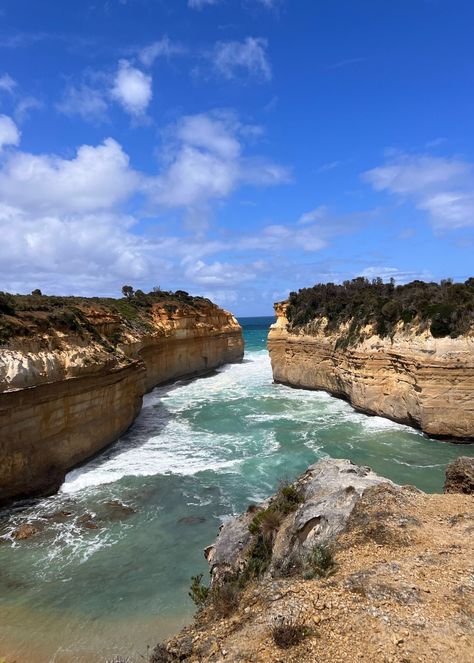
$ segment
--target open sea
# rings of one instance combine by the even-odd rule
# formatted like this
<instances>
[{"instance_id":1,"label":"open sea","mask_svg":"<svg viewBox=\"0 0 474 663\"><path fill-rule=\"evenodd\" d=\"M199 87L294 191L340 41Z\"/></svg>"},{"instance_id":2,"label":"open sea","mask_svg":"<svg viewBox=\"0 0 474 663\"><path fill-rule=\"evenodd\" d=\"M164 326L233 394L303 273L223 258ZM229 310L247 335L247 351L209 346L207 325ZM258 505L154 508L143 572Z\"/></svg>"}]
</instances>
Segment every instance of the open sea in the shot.
<instances>
[{"instance_id":1,"label":"open sea","mask_svg":"<svg viewBox=\"0 0 474 663\"><path fill-rule=\"evenodd\" d=\"M426 491L442 491L445 466L460 454L474 456L474 447L431 440L415 430L379 417L371 417L355 412L350 405L323 392L304 391L273 384L265 337L274 318L242 318L246 344L245 360L194 380L184 380L157 389L145 396L143 410L130 430L114 445L87 464L69 474L59 494L10 511L0 512L0 659L10 663L92 663L109 661L119 656L137 662L146 658L147 650L189 621L195 609L188 596L191 575L208 572L202 550L213 541L223 520L271 494L281 479L293 479L321 457L350 458L401 484L413 484ZM31 539L13 542L10 532L28 521L40 531Z\"/></svg>"}]
</instances>

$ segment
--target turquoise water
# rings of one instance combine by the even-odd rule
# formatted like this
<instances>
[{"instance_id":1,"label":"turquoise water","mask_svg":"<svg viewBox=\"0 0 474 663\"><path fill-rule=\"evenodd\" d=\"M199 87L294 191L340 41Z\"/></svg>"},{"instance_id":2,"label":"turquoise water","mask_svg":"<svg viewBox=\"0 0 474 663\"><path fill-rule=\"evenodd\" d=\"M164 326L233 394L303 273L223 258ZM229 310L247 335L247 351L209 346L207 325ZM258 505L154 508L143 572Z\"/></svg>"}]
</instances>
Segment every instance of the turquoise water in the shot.
<instances>
[{"instance_id":1,"label":"turquoise water","mask_svg":"<svg viewBox=\"0 0 474 663\"><path fill-rule=\"evenodd\" d=\"M146 396L143 411L130 431L101 456L69 474L59 494L18 511L5 513L0 520L0 625L0 656L23 663L101 662L119 655L139 661L145 650L189 620L194 609L187 595L191 575L207 570L202 550L214 539L222 520L272 492L281 478L292 479L322 456L343 457L373 467L376 471L400 483L410 483L428 491L441 491L445 465L459 455L474 455L474 448L430 440L416 431L381 418L358 414L346 403L321 392L301 391L273 384L265 337L272 318L243 319L247 351L243 363L226 367L206 377L159 388ZM15 542L8 537L14 527L31 521L40 531L33 539Z\"/></svg>"}]
</instances>

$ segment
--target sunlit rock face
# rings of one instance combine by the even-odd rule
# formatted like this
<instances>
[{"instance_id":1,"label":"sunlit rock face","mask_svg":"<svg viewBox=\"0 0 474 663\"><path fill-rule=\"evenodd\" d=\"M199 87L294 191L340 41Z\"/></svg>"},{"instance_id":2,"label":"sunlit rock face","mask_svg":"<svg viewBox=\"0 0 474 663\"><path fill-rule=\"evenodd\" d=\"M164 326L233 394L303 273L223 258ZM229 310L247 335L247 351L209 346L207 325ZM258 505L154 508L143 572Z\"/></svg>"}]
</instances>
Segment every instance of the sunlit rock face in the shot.
<instances>
[{"instance_id":1,"label":"sunlit rock face","mask_svg":"<svg viewBox=\"0 0 474 663\"><path fill-rule=\"evenodd\" d=\"M370 414L384 416L396 421L417 427L429 435L450 438L459 442L474 438L474 338L472 334L454 338L433 338L427 330L417 334L413 326L409 332L401 328L391 337L382 338L367 328L357 343L341 346L340 340L346 329L327 331L324 319L310 329L303 328L293 332L289 330L286 315L286 303L275 304L277 320L270 330L268 340L274 380L295 387L324 390L346 399L357 409Z\"/></svg>"},{"instance_id":2,"label":"sunlit rock face","mask_svg":"<svg viewBox=\"0 0 474 663\"><path fill-rule=\"evenodd\" d=\"M14 333L0 349L0 503L6 503L15 498L51 493L57 490L68 470L92 456L114 441L131 425L141 408L143 394L157 385L176 378L193 376L230 362L239 361L243 355L242 329L234 317L208 300L201 300L196 304L176 303L156 303L131 324L121 316L94 302L81 304L82 326L71 331L56 326L52 318L36 329ZM11 322L24 327L21 316Z\"/></svg>"}]
</instances>

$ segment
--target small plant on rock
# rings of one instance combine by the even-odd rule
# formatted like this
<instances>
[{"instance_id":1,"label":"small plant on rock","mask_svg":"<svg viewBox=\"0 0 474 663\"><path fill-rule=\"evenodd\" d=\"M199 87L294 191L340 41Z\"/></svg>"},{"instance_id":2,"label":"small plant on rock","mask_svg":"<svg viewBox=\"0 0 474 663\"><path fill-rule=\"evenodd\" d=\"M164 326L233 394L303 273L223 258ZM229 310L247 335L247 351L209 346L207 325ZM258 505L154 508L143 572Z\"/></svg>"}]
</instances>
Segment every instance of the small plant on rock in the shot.
<instances>
[{"instance_id":1,"label":"small plant on rock","mask_svg":"<svg viewBox=\"0 0 474 663\"><path fill-rule=\"evenodd\" d=\"M219 616L223 617L227 617L234 613L238 607L240 598L240 589L238 583L234 581L227 581L221 586L212 590L211 597L212 605Z\"/></svg>"},{"instance_id":2,"label":"small plant on rock","mask_svg":"<svg viewBox=\"0 0 474 663\"><path fill-rule=\"evenodd\" d=\"M291 618L285 618L277 624L272 627L272 638L277 647L284 649L290 648L299 644L309 635L309 628L302 623L290 617Z\"/></svg>"},{"instance_id":3,"label":"small plant on rock","mask_svg":"<svg viewBox=\"0 0 474 663\"><path fill-rule=\"evenodd\" d=\"M279 489L275 498L274 503L275 508L283 514L286 515L297 509L299 504L303 501L303 497L300 491L291 483L285 481L280 484Z\"/></svg>"},{"instance_id":4,"label":"small plant on rock","mask_svg":"<svg viewBox=\"0 0 474 663\"><path fill-rule=\"evenodd\" d=\"M306 558L306 570L304 575L308 579L316 577L326 577L330 575L334 572L336 564L334 558L334 553L331 547L320 544L314 546Z\"/></svg>"},{"instance_id":5,"label":"small plant on rock","mask_svg":"<svg viewBox=\"0 0 474 663\"><path fill-rule=\"evenodd\" d=\"M193 601L196 606L200 609L204 607L208 601L209 595L209 587L205 586L202 582L203 574L199 574L193 577L192 575L190 590L188 594Z\"/></svg>"}]
</instances>

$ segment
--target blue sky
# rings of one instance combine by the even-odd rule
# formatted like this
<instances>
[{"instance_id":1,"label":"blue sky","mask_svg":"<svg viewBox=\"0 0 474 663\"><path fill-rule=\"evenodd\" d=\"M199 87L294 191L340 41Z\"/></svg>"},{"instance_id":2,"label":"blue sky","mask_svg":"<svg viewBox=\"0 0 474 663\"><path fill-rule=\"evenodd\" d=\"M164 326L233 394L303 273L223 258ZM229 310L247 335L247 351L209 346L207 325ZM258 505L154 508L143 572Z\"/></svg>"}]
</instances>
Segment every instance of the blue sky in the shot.
<instances>
[{"instance_id":1,"label":"blue sky","mask_svg":"<svg viewBox=\"0 0 474 663\"><path fill-rule=\"evenodd\" d=\"M118 295L124 282L146 290L156 286L207 295L239 315L271 314L273 301L285 298L288 292L321 281L339 281L359 275L393 277L400 283L415 278L464 280L474 273L474 3L465 0L138 0L2 0L0 14L0 289L26 293L37 287L50 294Z\"/></svg>"}]
</instances>

